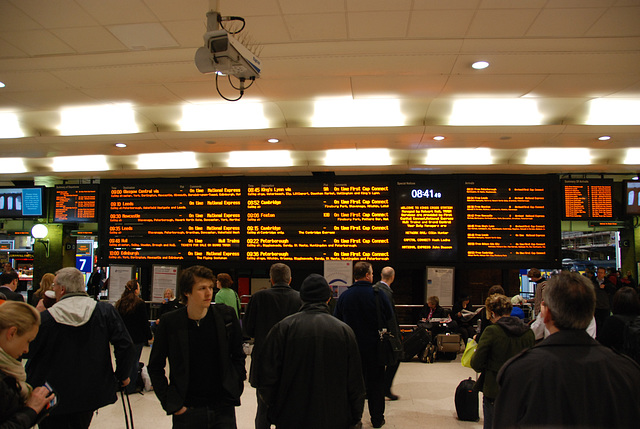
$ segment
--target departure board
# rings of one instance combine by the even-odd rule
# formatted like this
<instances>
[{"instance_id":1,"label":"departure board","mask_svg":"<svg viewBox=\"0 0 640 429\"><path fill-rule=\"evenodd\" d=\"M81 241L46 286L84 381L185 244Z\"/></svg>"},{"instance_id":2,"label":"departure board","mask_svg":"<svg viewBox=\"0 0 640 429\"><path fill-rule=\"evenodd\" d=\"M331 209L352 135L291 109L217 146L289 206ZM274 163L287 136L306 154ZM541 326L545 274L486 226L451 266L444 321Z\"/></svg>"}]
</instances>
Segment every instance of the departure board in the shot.
<instances>
[{"instance_id":1,"label":"departure board","mask_svg":"<svg viewBox=\"0 0 640 429\"><path fill-rule=\"evenodd\" d=\"M389 217L389 187L387 183L376 183L348 181L344 182L298 182L264 183L256 182L247 184L247 217L246 221L247 247L246 260L251 261L304 261L349 260L388 261L390 256L389 249L390 224Z\"/></svg>"},{"instance_id":2,"label":"departure board","mask_svg":"<svg viewBox=\"0 0 640 429\"><path fill-rule=\"evenodd\" d=\"M465 180L463 190L465 202L464 207L466 222L466 234L465 247L467 260L493 260L497 261L550 260L549 200L550 192L548 182L538 178L529 180L512 176L509 180L481 179Z\"/></svg>"},{"instance_id":3,"label":"departure board","mask_svg":"<svg viewBox=\"0 0 640 429\"><path fill-rule=\"evenodd\" d=\"M458 193L455 181L431 178L430 180L419 180L399 181L396 186L397 194L397 211L399 216L398 229L398 241L399 255L404 258L417 257L428 261L449 260L455 260L457 256L457 234L456 234L458 211L457 207Z\"/></svg>"},{"instance_id":4,"label":"departure board","mask_svg":"<svg viewBox=\"0 0 640 429\"><path fill-rule=\"evenodd\" d=\"M108 191L106 208L108 223L107 257L111 260L192 261L238 260L240 256L242 217L242 188L238 186L168 183L156 185L119 185L111 184Z\"/></svg>"},{"instance_id":5,"label":"departure board","mask_svg":"<svg viewBox=\"0 0 640 429\"><path fill-rule=\"evenodd\" d=\"M613 180L601 179L564 179L562 184L564 199L564 204L563 219L568 220L591 220L614 219L612 191L613 185Z\"/></svg>"},{"instance_id":6,"label":"departure board","mask_svg":"<svg viewBox=\"0 0 640 429\"><path fill-rule=\"evenodd\" d=\"M97 211L98 185L93 185L80 184L76 185L59 185L55 186L55 203L54 222L74 222L78 223L85 222L97 222Z\"/></svg>"},{"instance_id":7,"label":"departure board","mask_svg":"<svg viewBox=\"0 0 640 429\"><path fill-rule=\"evenodd\" d=\"M552 196L561 186L557 176L481 176L392 175L386 176L362 176L285 178L279 177L200 178L173 180L105 180L100 186L100 258L107 263L180 263L190 264L209 261L227 261L231 263L262 262L317 262L331 260L358 260L412 263L443 262L544 262L557 260L559 215L551 216Z\"/></svg>"}]
</instances>

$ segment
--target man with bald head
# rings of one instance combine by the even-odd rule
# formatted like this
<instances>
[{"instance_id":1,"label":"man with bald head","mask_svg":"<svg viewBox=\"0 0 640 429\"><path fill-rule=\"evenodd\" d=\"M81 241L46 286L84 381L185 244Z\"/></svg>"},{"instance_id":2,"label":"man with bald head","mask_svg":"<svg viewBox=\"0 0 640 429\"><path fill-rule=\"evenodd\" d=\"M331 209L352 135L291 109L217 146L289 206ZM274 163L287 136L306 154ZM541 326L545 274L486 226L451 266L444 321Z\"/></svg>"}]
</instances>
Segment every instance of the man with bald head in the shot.
<instances>
[{"instance_id":1,"label":"man with bald head","mask_svg":"<svg viewBox=\"0 0 640 429\"><path fill-rule=\"evenodd\" d=\"M393 310L393 314L391 318L388 322L389 329L392 334L400 339L400 330L395 310L395 303L393 297L393 293L391 286L395 278L395 271L391 266L386 266L381 271L381 280L373 286L376 287L387 296ZM399 366L400 360L395 364L385 368L384 382L385 396L391 400L394 401L399 399L399 397L391 392L391 387Z\"/></svg>"}]
</instances>

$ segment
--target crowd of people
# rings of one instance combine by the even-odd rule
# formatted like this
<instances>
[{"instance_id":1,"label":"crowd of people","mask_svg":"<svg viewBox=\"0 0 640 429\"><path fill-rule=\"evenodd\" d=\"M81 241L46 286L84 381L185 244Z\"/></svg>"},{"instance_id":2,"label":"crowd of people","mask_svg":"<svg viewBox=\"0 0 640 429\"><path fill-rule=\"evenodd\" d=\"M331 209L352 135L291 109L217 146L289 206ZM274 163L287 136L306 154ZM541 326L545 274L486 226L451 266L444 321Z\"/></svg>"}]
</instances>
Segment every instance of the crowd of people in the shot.
<instances>
[{"instance_id":1,"label":"crowd of people","mask_svg":"<svg viewBox=\"0 0 640 429\"><path fill-rule=\"evenodd\" d=\"M384 266L376 283L372 264L362 261L353 265L354 283L336 298L325 278L317 273L307 276L295 291L290 267L283 263L272 264L269 274L271 286L252 294L243 314L231 275L196 265L183 270L178 279L179 300L170 289L165 290L158 317L151 325L137 279L129 280L115 305L95 299L87 290L83 273L74 268L62 268L54 274L44 275L29 305L16 290L17 280L7 269L0 276L0 289L6 301L0 305L0 428L88 428L96 410L115 401L118 390L135 393L142 347L154 338L147 370L155 394L176 428L236 428L235 407L239 406L246 378L244 342L253 339L249 380L257 395L256 429L280 428L361 429L366 400L372 427L384 427L386 400L398 400L391 387L401 360L384 360L380 346L382 330L401 338L392 285L395 279L395 269ZM480 374L475 389L483 393L484 428L539 427L636 427L640 417L640 297L635 288L617 278L615 284L602 268L592 278L565 271L546 279L537 268L527 273L536 287L530 320L524 317L522 296L507 297L501 285L492 286L480 311L473 311L470 294L464 292L450 310L441 307L437 296L429 296L416 322L416 329L427 329L435 336L442 328L478 343L469 365ZM630 348L630 335L637 335L638 349ZM600 398L595 402L589 392Z\"/></svg>"}]
</instances>

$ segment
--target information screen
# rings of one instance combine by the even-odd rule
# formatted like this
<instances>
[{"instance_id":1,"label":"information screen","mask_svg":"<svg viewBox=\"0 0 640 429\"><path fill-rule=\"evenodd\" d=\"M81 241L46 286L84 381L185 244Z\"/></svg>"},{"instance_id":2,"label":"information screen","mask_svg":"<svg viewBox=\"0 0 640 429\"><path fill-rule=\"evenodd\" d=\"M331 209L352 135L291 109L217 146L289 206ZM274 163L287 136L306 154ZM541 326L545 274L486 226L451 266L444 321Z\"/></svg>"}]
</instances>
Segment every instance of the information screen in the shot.
<instances>
[{"instance_id":1,"label":"information screen","mask_svg":"<svg viewBox=\"0 0 640 429\"><path fill-rule=\"evenodd\" d=\"M402 258L416 257L430 261L447 260L455 260L457 256L457 247L458 237L456 232L458 221L458 199L457 182L450 180L425 179L412 181L398 181L396 186L397 194L397 210L399 215L398 230L398 243L399 253Z\"/></svg>"},{"instance_id":2,"label":"information screen","mask_svg":"<svg viewBox=\"0 0 640 429\"><path fill-rule=\"evenodd\" d=\"M523 260L549 260L551 256L551 232L549 228L551 216L549 198L550 194L549 183L543 180L530 180L510 177L510 180L481 179L465 180L463 189L464 197L464 215L466 219L466 227L465 254L468 260L518 261Z\"/></svg>"},{"instance_id":3,"label":"information screen","mask_svg":"<svg viewBox=\"0 0 640 429\"><path fill-rule=\"evenodd\" d=\"M237 180L205 178L176 181L142 181L137 184L122 180L105 181L101 186L101 257L109 263L125 263L149 261L155 263L213 261L248 262L357 260L417 263L440 262L485 262L556 261L559 250L557 230L550 227L553 218L559 225L559 215L552 216L550 197L559 187L558 177L484 176L408 176L350 176L330 178L260 178L244 177Z\"/></svg>"},{"instance_id":4,"label":"information screen","mask_svg":"<svg viewBox=\"0 0 640 429\"><path fill-rule=\"evenodd\" d=\"M179 261L212 260L239 260L242 223L242 188L238 186L218 186L199 184L182 184L176 183L145 186L121 185L110 184L107 197L108 235L107 247L109 260L174 260Z\"/></svg>"},{"instance_id":5,"label":"information screen","mask_svg":"<svg viewBox=\"0 0 640 429\"><path fill-rule=\"evenodd\" d=\"M624 198L625 202L626 212L627 215L640 215L640 182L636 181L626 181L625 184L625 194Z\"/></svg>"},{"instance_id":6,"label":"information screen","mask_svg":"<svg viewBox=\"0 0 640 429\"><path fill-rule=\"evenodd\" d=\"M54 222L97 222L97 209L98 185L57 185L55 188L55 203Z\"/></svg>"},{"instance_id":7,"label":"information screen","mask_svg":"<svg viewBox=\"0 0 640 429\"><path fill-rule=\"evenodd\" d=\"M385 183L346 181L326 183L250 183L247 187L247 261L291 260L296 261L353 260L386 261L390 259L389 246L390 227L389 214L389 185Z\"/></svg>"},{"instance_id":8,"label":"information screen","mask_svg":"<svg viewBox=\"0 0 640 429\"><path fill-rule=\"evenodd\" d=\"M565 179L562 183L564 202L563 220L591 220L614 219L612 191L613 185L613 180L599 179Z\"/></svg>"},{"instance_id":9,"label":"information screen","mask_svg":"<svg viewBox=\"0 0 640 429\"><path fill-rule=\"evenodd\" d=\"M4 188L0 189L0 217L11 218L18 218L43 215L43 199L41 186L32 188Z\"/></svg>"}]
</instances>

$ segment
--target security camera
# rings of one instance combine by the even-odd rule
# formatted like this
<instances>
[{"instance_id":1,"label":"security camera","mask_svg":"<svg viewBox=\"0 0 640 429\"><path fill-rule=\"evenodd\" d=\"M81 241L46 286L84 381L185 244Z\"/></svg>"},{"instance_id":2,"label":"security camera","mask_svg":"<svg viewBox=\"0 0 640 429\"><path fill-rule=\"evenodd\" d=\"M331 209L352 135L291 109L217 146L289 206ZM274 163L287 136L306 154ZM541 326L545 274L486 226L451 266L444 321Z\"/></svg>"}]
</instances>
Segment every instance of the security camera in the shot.
<instances>
[{"instance_id":1,"label":"security camera","mask_svg":"<svg viewBox=\"0 0 640 429\"><path fill-rule=\"evenodd\" d=\"M221 30L209 31L204 34L204 46L199 48L196 52L195 59L195 63L198 69L202 73L215 73L234 76L239 79L255 79L259 77L261 70L261 60L227 31L223 29Z\"/></svg>"}]
</instances>

